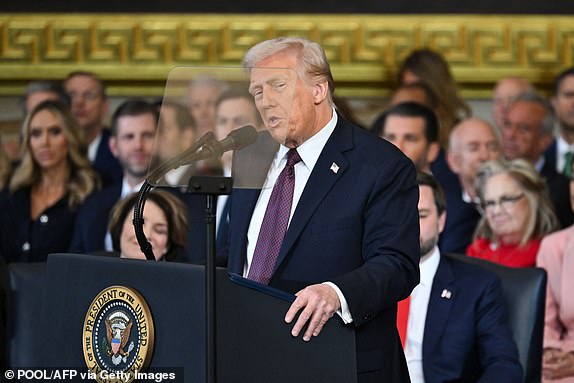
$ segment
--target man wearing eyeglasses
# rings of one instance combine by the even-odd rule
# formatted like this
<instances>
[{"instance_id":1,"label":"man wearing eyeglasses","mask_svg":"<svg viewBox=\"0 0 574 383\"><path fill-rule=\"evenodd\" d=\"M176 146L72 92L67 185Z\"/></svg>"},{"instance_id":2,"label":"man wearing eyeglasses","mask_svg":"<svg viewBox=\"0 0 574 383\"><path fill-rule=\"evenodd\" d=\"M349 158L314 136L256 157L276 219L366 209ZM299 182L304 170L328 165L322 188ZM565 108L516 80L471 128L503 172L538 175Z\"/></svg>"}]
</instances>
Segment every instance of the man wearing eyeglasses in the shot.
<instances>
[{"instance_id":1,"label":"man wearing eyeglasses","mask_svg":"<svg viewBox=\"0 0 574 383\"><path fill-rule=\"evenodd\" d=\"M110 131L104 127L104 119L108 110L107 98L103 82L94 74L90 72L78 71L70 73L64 82L64 88L70 99L72 113L80 126L83 130L88 149L87 155L95 170L99 173L105 187L115 183L121 183L123 172L118 160L112 154L109 145Z\"/></svg>"}]
</instances>

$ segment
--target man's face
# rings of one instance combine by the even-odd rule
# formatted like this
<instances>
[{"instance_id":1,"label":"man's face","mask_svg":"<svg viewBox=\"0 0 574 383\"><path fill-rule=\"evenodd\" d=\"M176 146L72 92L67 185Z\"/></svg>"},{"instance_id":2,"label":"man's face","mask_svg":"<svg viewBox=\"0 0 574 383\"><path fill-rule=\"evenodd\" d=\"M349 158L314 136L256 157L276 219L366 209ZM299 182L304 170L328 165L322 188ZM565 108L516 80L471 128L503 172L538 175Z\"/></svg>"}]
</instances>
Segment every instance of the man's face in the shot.
<instances>
[{"instance_id":1,"label":"man's face","mask_svg":"<svg viewBox=\"0 0 574 383\"><path fill-rule=\"evenodd\" d=\"M123 169L125 174L138 180L143 180L146 174L152 158L154 137L156 130L156 122L154 117L150 114L144 114L136 116L123 116L118 119L117 126L117 136L110 138L110 148L112 152L118 159Z\"/></svg>"},{"instance_id":2,"label":"man's face","mask_svg":"<svg viewBox=\"0 0 574 383\"><path fill-rule=\"evenodd\" d=\"M160 115L160 128L158 132L157 143L156 148L159 159L164 160L171 158L181 153L192 145L195 138L193 130L189 127L183 129L178 126L176 115L176 110L172 107L168 105L161 106Z\"/></svg>"},{"instance_id":3,"label":"man's face","mask_svg":"<svg viewBox=\"0 0 574 383\"><path fill-rule=\"evenodd\" d=\"M509 107L516 97L530 88L527 83L516 78L508 78L500 81L495 88L493 96L493 105L492 114L496 125L499 129L503 127L505 115Z\"/></svg>"},{"instance_id":4,"label":"man's face","mask_svg":"<svg viewBox=\"0 0 574 383\"><path fill-rule=\"evenodd\" d=\"M419 200L418 204L420 231L420 255L422 257L431 253L438 242L440 233L441 233L444 227L446 216L444 212L439 216L435 202L432 187L424 185L419 185Z\"/></svg>"},{"instance_id":5,"label":"man's face","mask_svg":"<svg viewBox=\"0 0 574 383\"><path fill-rule=\"evenodd\" d=\"M418 170L423 170L427 167L429 162L427 157L430 144L425 135L425 123L423 117L410 117L404 116L392 115L387 117L382 132L382 137L397 146L415 165Z\"/></svg>"},{"instance_id":6,"label":"man's face","mask_svg":"<svg viewBox=\"0 0 574 383\"><path fill-rule=\"evenodd\" d=\"M541 126L545 115L545 111L543 107L537 103L526 101L518 101L511 106L507 113L502 131L502 144L504 156L508 159L522 158L534 163L537 161L545 149L545 145L546 141L541 133Z\"/></svg>"},{"instance_id":7,"label":"man's face","mask_svg":"<svg viewBox=\"0 0 574 383\"><path fill-rule=\"evenodd\" d=\"M188 91L188 108L197 126L198 131L202 134L214 130L215 124L215 106L221 90L214 84L208 83L210 84L197 84L190 87Z\"/></svg>"},{"instance_id":8,"label":"man's face","mask_svg":"<svg viewBox=\"0 0 574 383\"><path fill-rule=\"evenodd\" d=\"M254 103L252 101L245 98L233 98L231 99L226 99L219 104L216 113L216 126L215 133L218 140L224 139L232 131L241 127L250 125L258 129L258 123L257 110Z\"/></svg>"},{"instance_id":9,"label":"man's face","mask_svg":"<svg viewBox=\"0 0 574 383\"><path fill-rule=\"evenodd\" d=\"M490 127L481 121L473 120L463 123L457 127L454 133L456 142L450 149L449 154L449 164L456 174L472 183L476 176L477 171L480 166L487 161L499 159L501 154L500 149L500 145L498 139Z\"/></svg>"},{"instance_id":10,"label":"man's face","mask_svg":"<svg viewBox=\"0 0 574 383\"><path fill-rule=\"evenodd\" d=\"M103 96L103 91L96 80L89 76L78 75L69 79L64 83L65 91L69 95L71 103L71 110L79 125L86 129L98 128L102 126L102 122L107 111L107 103Z\"/></svg>"},{"instance_id":11,"label":"man's face","mask_svg":"<svg viewBox=\"0 0 574 383\"><path fill-rule=\"evenodd\" d=\"M574 76L571 75L564 78L561 83L557 95L552 100L552 102L556 115L560 122L562 128L574 133Z\"/></svg>"},{"instance_id":12,"label":"man's face","mask_svg":"<svg viewBox=\"0 0 574 383\"><path fill-rule=\"evenodd\" d=\"M268 57L257 63L256 67L251 69L250 84L249 91L254 97L257 108L261 115L264 123L274 140L289 147L296 147L318 132L328 120L324 121L325 115L317 111L317 105L324 101L327 94L323 92L326 88L320 89L327 84L312 84L305 78L301 77L297 70L297 58L293 51L285 50Z\"/></svg>"}]
</instances>

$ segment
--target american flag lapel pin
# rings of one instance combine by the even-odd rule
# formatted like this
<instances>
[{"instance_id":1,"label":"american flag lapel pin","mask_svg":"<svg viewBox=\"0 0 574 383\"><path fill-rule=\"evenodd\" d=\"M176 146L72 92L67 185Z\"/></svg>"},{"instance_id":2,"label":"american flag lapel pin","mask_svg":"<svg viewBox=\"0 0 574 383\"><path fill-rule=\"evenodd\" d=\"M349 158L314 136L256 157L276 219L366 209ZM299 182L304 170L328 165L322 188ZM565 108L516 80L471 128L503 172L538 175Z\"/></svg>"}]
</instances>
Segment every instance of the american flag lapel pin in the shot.
<instances>
[{"instance_id":1,"label":"american flag lapel pin","mask_svg":"<svg viewBox=\"0 0 574 383\"><path fill-rule=\"evenodd\" d=\"M340 168L335 162L333 162L330 168L331 171L335 174L337 174Z\"/></svg>"}]
</instances>

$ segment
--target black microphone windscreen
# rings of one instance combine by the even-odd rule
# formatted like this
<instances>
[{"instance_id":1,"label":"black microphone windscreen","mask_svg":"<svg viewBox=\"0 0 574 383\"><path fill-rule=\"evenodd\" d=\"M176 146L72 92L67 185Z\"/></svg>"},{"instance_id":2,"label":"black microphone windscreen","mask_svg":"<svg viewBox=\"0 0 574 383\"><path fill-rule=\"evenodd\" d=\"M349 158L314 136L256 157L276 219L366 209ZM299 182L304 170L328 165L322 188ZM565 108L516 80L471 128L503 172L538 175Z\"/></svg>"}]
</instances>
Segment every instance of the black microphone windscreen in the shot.
<instances>
[{"instance_id":1,"label":"black microphone windscreen","mask_svg":"<svg viewBox=\"0 0 574 383\"><path fill-rule=\"evenodd\" d=\"M257 138L257 131L252 125L248 125L237 129L230 132L226 139L221 142L223 146L225 146L224 150L235 150L240 149L251 144L255 142Z\"/></svg>"}]
</instances>

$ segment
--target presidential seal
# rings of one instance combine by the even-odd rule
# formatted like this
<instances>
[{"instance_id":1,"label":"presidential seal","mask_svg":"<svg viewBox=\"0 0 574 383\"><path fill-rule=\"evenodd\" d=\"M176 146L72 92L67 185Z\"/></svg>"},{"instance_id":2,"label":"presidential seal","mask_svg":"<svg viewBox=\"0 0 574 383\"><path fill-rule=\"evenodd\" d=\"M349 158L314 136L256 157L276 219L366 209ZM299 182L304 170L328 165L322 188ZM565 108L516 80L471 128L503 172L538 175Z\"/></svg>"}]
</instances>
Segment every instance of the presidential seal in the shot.
<instances>
[{"instance_id":1,"label":"presidential seal","mask_svg":"<svg viewBox=\"0 0 574 383\"><path fill-rule=\"evenodd\" d=\"M101 383L122 382L130 382L134 380L136 373L143 370L149 363L153 352L154 336L153 322L150 311L144 299L136 290L122 286L111 286L100 292L91 303L85 318L83 330L83 349L86 365L92 373L91 377Z\"/></svg>"}]
</instances>

